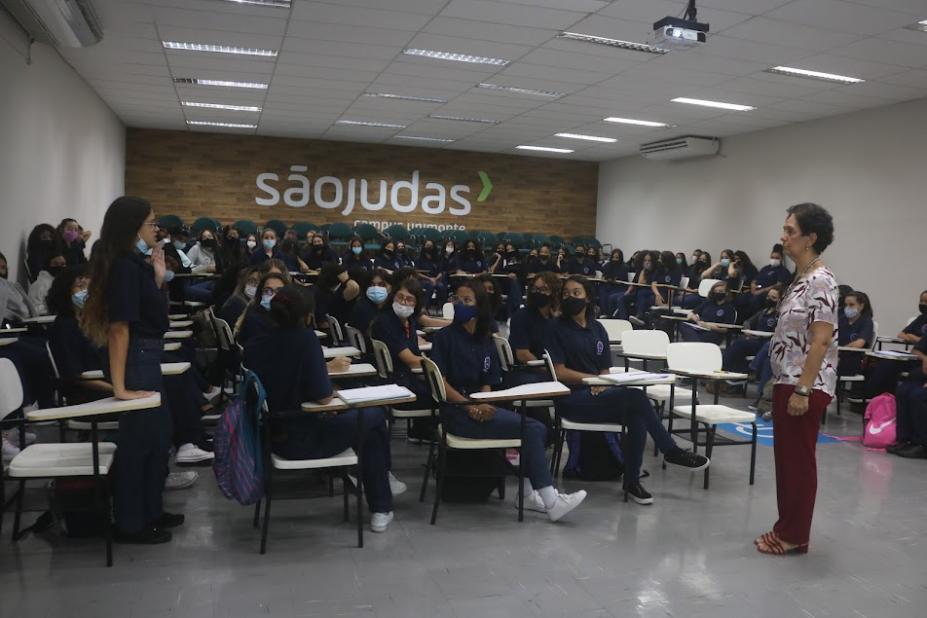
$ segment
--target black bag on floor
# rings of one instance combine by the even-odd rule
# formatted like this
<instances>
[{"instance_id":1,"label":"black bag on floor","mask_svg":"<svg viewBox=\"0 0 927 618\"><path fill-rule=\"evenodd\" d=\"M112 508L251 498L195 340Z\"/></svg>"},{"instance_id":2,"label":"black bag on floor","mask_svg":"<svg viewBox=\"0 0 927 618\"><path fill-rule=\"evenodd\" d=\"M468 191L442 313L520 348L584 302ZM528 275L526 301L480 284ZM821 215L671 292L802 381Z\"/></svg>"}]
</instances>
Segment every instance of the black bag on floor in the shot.
<instances>
[{"instance_id":1,"label":"black bag on floor","mask_svg":"<svg viewBox=\"0 0 927 618\"><path fill-rule=\"evenodd\" d=\"M586 481L614 481L619 479L623 472L622 451L618 434L609 432L569 431L567 437L570 450L568 460L562 474L566 478L579 478Z\"/></svg>"},{"instance_id":2,"label":"black bag on floor","mask_svg":"<svg viewBox=\"0 0 927 618\"><path fill-rule=\"evenodd\" d=\"M502 450L469 451L448 449L445 453L446 459L446 473L443 484L441 499L447 502L485 502L506 476L508 467Z\"/></svg>"},{"instance_id":3,"label":"black bag on floor","mask_svg":"<svg viewBox=\"0 0 927 618\"><path fill-rule=\"evenodd\" d=\"M72 538L81 538L98 537L104 534L103 522L100 512L95 506L95 481L91 478L75 478L61 477L49 482L48 489L51 511L63 534Z\"/></svg>"}]
</instances>

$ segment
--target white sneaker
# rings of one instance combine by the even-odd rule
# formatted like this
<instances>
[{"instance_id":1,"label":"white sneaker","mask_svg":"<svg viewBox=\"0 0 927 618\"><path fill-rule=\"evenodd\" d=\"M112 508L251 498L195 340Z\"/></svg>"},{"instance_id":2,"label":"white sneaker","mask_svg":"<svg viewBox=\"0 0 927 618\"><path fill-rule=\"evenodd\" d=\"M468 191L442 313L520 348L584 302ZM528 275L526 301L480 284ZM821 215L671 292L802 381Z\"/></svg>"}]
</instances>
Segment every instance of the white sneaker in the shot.
<instances>
[{"instance_id":1,"label":"white sneaker","mask_svg":"<svg viewBox=\"0 0 927 618\"><path fill-rule=\"evenodd\" d=\"M189 465L208 465L214 458L214 453L203 450L191 443L187 443L180 446L175 457L175 463L180 466Z\"/></svg>"},{"instance_id":2,"label":"white sneaker","mask_svg":"<svg viewBox=\"0 0 927 618\"><path fill-rule=\"evenodd\" d=\"M208 401L210 401L218 396L221 392L220 387L216 386L212 386L209 391L203 392L204 398Z\"/></svg>"},{"instance_id":3,"label":"white sneaker","mask_svg":"<svg viewBox=\"0 0 927 618\"><path fill-rule=\"evenodd\" d=\"M551 522L558 521L571 511L580 505L587 496L586 490L580 490L571 494L559 493L555 504L546 511Z\"/></svg>"},{"instance_id":4,"label":"white sneaker","mask_svg":"<svg viewBox=\"0 0 927 618\"><path fill-rule=\"evenodd\" d=\"M534 490L531 494L524 497L524 503L523 508L527 511L532 511L542 513L547 513L547 509L538 491ZM518 506L517 492L515 499L513 505L517 510Z\"/></svg>"},{"instance_id":5,"label":"white sneaker","mask_svg":"<svg viewBox=\"0 0 927 618\"><path fill-rule=\"evenodd\" d=\"M20 453L19 447L12 443L8 438L6 434L3 434L2 439L2 463L7 464Z\"/></svg>"},{"instance_id":6,"label":"white sneaker","mask_svg":"<svg viewBox=\"0 0 927 618\"><path fill-rule=\"evenodd\" d=\"M19 434L20 428L13 428L8 434L8 439L11 444L18 447L20 441ZM25 432L25 441L26 447L36 442L37 438L37 434L30 432Z\"/></svg>"},{"instance_id":7,"label":"white sneaker","mask_svg":"<svg viewBox=\"0 0 927 618\"><path fill-rule=\"evenodd\" d=\"M370 522L370 528L372 532L379 533L385 532L392 521L394 517L394 513L392 511L384 513L378 513L376 512L372 514Z\"/></svg>"},{"instance_id":8,"label":"white sneaker","mask_svg":"<svg viewBox=\"0 0 927 618\"><path fill-rule=\"evenodd\" d=\"M197 480L199 476L198 472L194 471L182 471L180 472L172 472L168 474L165 483L164 490L177 490L191 487Z\"/></svg>"},{"instance_id":9,"label":"white sneaker","mask_svg":"<svg viewBox=\"0 0 927 618\"><path fill-rule=\"evenodd\" d=\"M391 471L387 473L391 492L393 496L397 496L402 494L406 492L408 488L406 484L399 480Z\"/></svg>"}]
</instances>

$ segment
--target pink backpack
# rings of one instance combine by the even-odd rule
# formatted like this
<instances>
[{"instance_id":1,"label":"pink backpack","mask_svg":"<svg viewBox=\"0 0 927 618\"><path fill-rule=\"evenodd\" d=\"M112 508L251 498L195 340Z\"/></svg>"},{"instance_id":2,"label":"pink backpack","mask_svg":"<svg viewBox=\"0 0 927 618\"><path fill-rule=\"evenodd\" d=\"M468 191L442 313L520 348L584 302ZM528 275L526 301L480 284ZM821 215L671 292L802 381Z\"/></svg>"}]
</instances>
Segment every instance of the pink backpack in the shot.
<instances>
[{"instance_id":1,"label":"pink backpack","mask_svg":"<svg viewBox=\"0 0 927 618\"><path fill-rule=\"evenodd\" d=\"M883 449L896 442L896 404L895 395L888 393L884 393L872 399L866 407L864 418L864 424L863 445L869 448Z\"/></svg>"}]
</instances>

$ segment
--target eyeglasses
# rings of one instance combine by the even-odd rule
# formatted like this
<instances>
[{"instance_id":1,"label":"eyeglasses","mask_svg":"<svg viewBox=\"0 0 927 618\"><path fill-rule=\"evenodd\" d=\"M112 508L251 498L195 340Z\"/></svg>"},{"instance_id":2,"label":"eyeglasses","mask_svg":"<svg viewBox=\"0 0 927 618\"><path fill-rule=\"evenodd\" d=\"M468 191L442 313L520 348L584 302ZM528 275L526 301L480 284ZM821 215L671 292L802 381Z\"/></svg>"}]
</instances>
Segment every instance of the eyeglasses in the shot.
<instances>
[{"instance_id":1,"label":"eyeglasses","mask_svg":"<svg viewBox=\"0 0 927 618\"><path fill-rule=\"evenodd\" d=\"M397 293L394 298L398 302L402 305L414 307L417 301L416 297L410 295L402 294Z\"/></svg>"},{"instance_id":2,"label":"eyeglasses","mask_svg":"<svg viewBox=\"0 0 927 618\"><path fill-rule=\"evenodd\" d=\"M159 222L154 221L149 222L147 221L143 223L143 225L147 225L152 227L152 228L156 229L160 228Z\"/></svg>"}]
</instances>

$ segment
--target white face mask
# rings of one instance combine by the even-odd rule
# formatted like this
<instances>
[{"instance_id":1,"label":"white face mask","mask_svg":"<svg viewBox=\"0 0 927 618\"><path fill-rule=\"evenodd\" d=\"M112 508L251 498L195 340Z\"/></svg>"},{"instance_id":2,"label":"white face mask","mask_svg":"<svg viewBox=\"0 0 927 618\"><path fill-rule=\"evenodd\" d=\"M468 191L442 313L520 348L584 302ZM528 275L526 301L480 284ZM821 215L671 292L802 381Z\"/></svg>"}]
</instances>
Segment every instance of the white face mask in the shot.
<instances>
[{"instance_id":1,"label":"white face mask","mask_svg":"<svg viewBox=\"0 0 927 618\"><path fill-rule=\"evenodd\" d=\"M395 300L392 306L394 312L399 318L404 319L408 319L414 312L414 307L410 307L402 304Z\"/></svg>"},{"instance_id":2,"label":"white face mask","mask_svg":"<svg viewBox=\"0 0 927 618\"><path fill-rule=\"evenodd\" d=\"M257 244L255 240L247 240L246 245L249 249L253 249L255 248Z\"/></svg>"},{"instance_id":3,"label":"white face mask","mask_svg":"<svg viewBox=\"0 0 927 618\"><path fill-rule=\"evenodd\" d=\"M251 299L255 296L257 289L257 285L253 284L245 285L244 293L247 298Z\"/></svg>"},{"instance_id":4,"label":"white face mask","mask_svg":"<svg viewBox=\"0 0 927 618\"><path fill-rule=\"evenodd\" d=\"M775 267L777 267L781 265L781 259L771 258L769 262L770 266Z\"/></svg>"}]
</instances>

